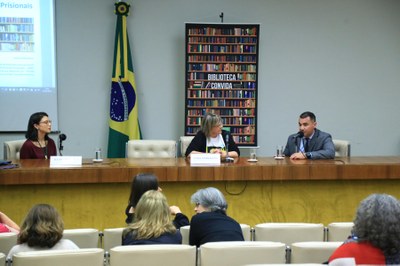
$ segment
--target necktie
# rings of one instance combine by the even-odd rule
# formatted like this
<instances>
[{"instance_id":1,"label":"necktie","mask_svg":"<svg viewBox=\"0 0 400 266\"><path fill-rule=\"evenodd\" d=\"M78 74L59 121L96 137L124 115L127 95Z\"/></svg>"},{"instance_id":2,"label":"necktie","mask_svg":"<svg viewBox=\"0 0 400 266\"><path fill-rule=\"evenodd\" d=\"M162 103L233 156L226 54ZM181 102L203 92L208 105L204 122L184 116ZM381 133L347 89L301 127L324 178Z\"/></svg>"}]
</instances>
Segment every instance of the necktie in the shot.
<instances>
[{"instance_id":1,"label":"necktie","mask_svg":"<svg viewBox=\"0 0 400 266\"><path fill-rule=\"evenodd\" d=\"M309 150L309 138L305 138L304 149L305 152L308 152Z\"/></svg>"}]
</instances>

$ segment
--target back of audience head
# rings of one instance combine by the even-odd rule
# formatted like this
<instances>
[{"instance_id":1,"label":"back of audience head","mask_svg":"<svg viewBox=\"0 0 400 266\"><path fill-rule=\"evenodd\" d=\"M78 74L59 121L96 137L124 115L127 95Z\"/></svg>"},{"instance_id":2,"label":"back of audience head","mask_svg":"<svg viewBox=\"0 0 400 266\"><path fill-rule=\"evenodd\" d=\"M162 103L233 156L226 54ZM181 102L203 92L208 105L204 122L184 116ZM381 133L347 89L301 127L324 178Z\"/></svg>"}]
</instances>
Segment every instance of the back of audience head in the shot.
<instances>
[{"instance_id":1,"label":"back of audience head","mask_svg":"<svg viewBox=\"0 0 400 266\"><path fill-rule=\"evenodd\" d=\"M135 212L135 218L134 223L129 225L130 230L138 231L136 235L137 239L148 239L154 237L158 237L165 233L175 233L176 229L172 222L168 203L166 198L160 191L154 190L149 190L143 194L136 207Z\"/></svg>"},{"instance_id":2,"label":"back of audience head","mask_svg":"<svg viewBox=\"0 0 400 266\"><path fill-rule=\"evenodd\" d=\"M398 254L400 250L400 202L394 197L387 194L371 194L360 203L357 210L352 233L360 242L367 241L376 247L380 248L386 256Z\"/></svg>"},{"instance_id":3,"label":"back of audience head","mask_svg":"<svg viewBox=\"0 0 400 266\"><path fill-rule=\"evenodd\" d=\"M201 189L199 190L191 196L191 202L196 204L195 212L199 213L204 211L208 211L211 212L219 210L225 212L227 211L228 205L224 196L217 188L212 187L208 187L208 188Z\"/></svg>"},{"instance_id":4,"label":"back of audience head","mask_svg":"<svg viewBox=\"0 0 400 266\"><path fill-rule=\"evenodd\" d=\"M148 191L151 190L160 190L158 180L156 176L152 174L146 173L140 173L142 174L137 174L133 179L131 185L131 190L129 200L129 205L135 208L143 194Z\"/></svg>"},{"instance_id":5,"label":"back of audience head","mask_svg":"<svg viewBox=\"0 0 400 266\"><path fill-rule=\"evenodd\" d=\"M26 243L29 247L44 247L51 248L61 239L63 235L64 225L63 221L57 210L53 206L46 204L37 204L32 207L25 218L22 224L20 233L18 237L18 244Z\"/></svg>"}]
</instances>

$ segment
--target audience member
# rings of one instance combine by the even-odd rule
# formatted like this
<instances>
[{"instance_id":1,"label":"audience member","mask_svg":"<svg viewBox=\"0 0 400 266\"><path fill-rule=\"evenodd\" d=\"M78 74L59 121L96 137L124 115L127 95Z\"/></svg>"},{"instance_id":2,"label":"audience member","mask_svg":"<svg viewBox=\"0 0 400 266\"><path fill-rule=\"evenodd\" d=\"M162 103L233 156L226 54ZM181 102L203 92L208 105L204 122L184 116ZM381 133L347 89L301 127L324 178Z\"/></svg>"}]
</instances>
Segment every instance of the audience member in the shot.
<instances>
[{"instance_id":1,"label":"audience member","mask_svg":"<svg viewBox=\"0 0 400 266\"><path fill-rule=\"evenodd\" d=\"M231 133L230 135L228 131L222 130L223 125L222 120L217 114L208 113L202 118L200 129L189 145L186 151L185 156L189 156L196 153L217 153L221 154L221 158L232 157L232 158L239 157L240 153L239 149L233 139ZM227 155L226 148L228 146L228 153ZM226 142L228 137L228 143Z\"/></svg>"},{"instance_id":2,"label":"audience member","mask_svg":"<svg viewBox=\"0 0 400 266\"><path fill-rule=\"evenodd\" d=\"M301 114L298 121L299 127L299 132L295 134L290 135L288 138L284 153L285 156L290 156L291 159L334 159L335 155L335 148L330 134L322 131L316 128L317 124L316 120L316 116L311 112L308 111Z\"/></svg>"},{"instance_id":3,"label":"audience member","mask_svg":"<svg viewBox=\"0 0 400 266\"><path fill-rule=\"evenodd\" d=\"M400 203L395 197L385 194L372 194L361 202L357 210L351 237L342 245L336 249L329 259L329 262L343 258L354 258L357 265L361 264L378 265L385 265L400 264Z\"/></svg>"},{"instance_id":4,"label":"audience member","mask_svg":"<svg viewBox=\"0 0 400 266\"><path fill-rule=\"evenodd\" d=\"M192 217L191 221L189 237L189 244L199 246L208 242L231 241L244 241L244 239L240 225L233 219L227 216L226 212L228 205L222 193L218 189L211 187L199 190L191 196L191 200L195 205L195 209L196 214Z\"/></svg>"},{"instance_id":5,"label":"audience member","mask_svg":"<svg viewBox=\"0 0 400 266\"><path fill-rule=\"evenodd\" d=\"M127 206L125 211L126 215L126 220L125 220L127 224L134 222L135 210L137 204L144 193L150 190L163 191L159 186L158 180L156 176L152 174L146 174L142 173L135 176L132 181L131 186L131 190L128 202L128 206ZM175 215L174 224L178 229L182 226L189 225L189 220L181 211L178 206L171 206L170 211L172 215Z\"/></svg>"},{"instance_id":6,"label":"audience member","mask_svg":"<svg viewBox=\"0 0 400 266\"><path fill-rule=\"evenodd\" d=\"M23 222L18 238L18 245L16 245L9 251L8 257L11 258L15 254L19 252L45 250L56 250L79 249L77 245L70 240L66 239L62 239L64 227L63 220L55 208L47 204L37 204L31 208Z\"/></svg>"},{"instance_id":7,"label":"audience member","mask_svg":"<svg viewBox=\"0 0 400 266\"><path fill-rule=\"evenodd\" d=\"M2 212L0 212L0 233L9 232L14 232L18 233L20 231L20 227L11 219L5 214Z\"/></svg>"},{"instance_id":8,"label":"audience member","mask_svg":"<svg viewBox=\"0 0 400 266\"><path fill-rule=\"evenodd\" d=\"M48 116L46 112L38 112L31 115L28 122L27 131L25 135L26 139L20 150L20 159L47 159L51 156L57 156L57 151L55 143L48 135L51 131L51 121Z\"/></svg>"},{"instance_id":9,"label":"audience member","mask_svg":"<svg viewBox=\"0 0 400 266\"><path fill-rule=\"evenodd\" d=\"M161 192L154 190L150 190L143 194L138 203L135 210L135 218L133 223L129 224L128 228L124 229L122 240L122 245L158 244L182 244L182 237L180 233L173 224L170 218L170 210L166 198Z\"/></svg>"}]
</instances>

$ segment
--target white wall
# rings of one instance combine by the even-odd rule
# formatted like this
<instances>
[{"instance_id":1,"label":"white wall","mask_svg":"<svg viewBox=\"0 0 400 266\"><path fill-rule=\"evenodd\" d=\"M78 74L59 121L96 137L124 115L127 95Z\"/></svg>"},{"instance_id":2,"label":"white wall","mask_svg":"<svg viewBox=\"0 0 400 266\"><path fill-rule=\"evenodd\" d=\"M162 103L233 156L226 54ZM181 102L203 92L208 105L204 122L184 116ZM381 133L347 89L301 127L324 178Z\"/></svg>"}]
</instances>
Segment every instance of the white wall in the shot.
<instances>
[{"instance_id":1,"label":"white wall","mask_svg":"<svg viewBox=\"0 0 400 266\"><path fill-rule=\"evenodd\" d=\"M185 59L184 22L203 22L218 23L220 11L225 13L224 23L261 23L259 70L258 131L260 149L259 156L272 156L276 145L285 143L288 135L297 131L297 118L300 113L307 110L315 111L320 129L331 133L334 138L351 140L352 144L352 155L400 155L400 131L397 116L400 112L400 15L400 0L231 0L138 0L127 2L133 5L127 21L139 95L139 116L144 139L178 139L184 132ZM116 16L114 12L114 1L104 0L63 1L57 0L56 7L59 104L59 123L61 131L68 136L64 144L64 155L82 155L88 158L93 157L95 148L102 147L105 155L107 149L109 98ZM0 144L6 140L23 138L23 134L0 134Z\"/></svg>"}]
</instances>

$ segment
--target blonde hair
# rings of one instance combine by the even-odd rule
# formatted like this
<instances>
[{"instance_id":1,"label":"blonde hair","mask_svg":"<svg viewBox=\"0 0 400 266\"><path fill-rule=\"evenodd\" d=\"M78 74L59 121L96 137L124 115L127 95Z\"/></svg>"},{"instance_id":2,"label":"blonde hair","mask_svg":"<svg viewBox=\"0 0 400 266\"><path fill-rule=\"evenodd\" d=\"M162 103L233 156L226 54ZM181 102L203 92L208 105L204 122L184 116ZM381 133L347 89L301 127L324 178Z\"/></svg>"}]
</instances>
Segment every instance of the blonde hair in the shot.
<instances>
[{"instance_id":1,"label":"blonde hair","mask_svg":"<svg viewBox=\"0 0 400 266\"><path fill-rule=\"evenodd\" d=\"M222 121L221 117L213 113L207 113L203 118L201 122L201 126L200 129L205 135L208 139L210 137L210 133L212 128L216 126L224 124L222 122Z\"/></svg>"},{"instance_id":2,"label":"blonde hair","mask_svg":"<svg viewBox=\"0 0 400 266\"><path fill-rule=\"evenodd\" d=\"M135 208L135 219L133 223L129 225L127 229L124 233L125 235L133 231L134 239L147 239L160 237L163 234L167 233L174 234L176 233L176 229L171 220L170 214L170 210L165 196L161 192L153 190L150 190L143 194Z\"/></svg>"}]
</instances>

